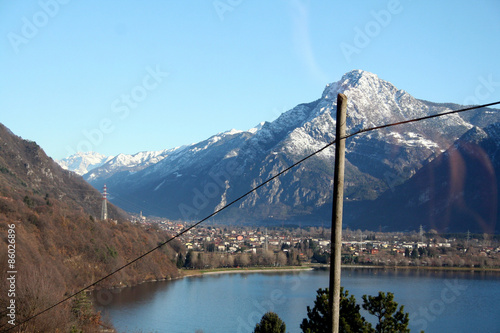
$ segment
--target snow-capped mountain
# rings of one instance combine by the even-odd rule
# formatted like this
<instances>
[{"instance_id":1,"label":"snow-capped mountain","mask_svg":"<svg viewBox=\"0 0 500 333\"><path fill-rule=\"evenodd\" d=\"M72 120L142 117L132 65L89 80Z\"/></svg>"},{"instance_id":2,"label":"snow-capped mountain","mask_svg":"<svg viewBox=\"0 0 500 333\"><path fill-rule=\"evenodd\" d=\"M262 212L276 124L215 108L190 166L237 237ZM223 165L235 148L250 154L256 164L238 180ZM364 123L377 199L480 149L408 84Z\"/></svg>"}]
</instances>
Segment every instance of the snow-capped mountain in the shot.
<instances>
[{"instance_id":1,"label":"snow-capped mountain","mask_svg":"<svg viewBox=\"0 0 500 333\"><path fill-rule=\"evenodd\" d=\"M93 169L102 165L110 159L113 158L94 152L79 152L75 154L61 160L56 161L62 168L76 173L79 175L83 175Z\"/></svg>"},{"instance_id":2,"label":"snow-capped mountain","mask_svg":"<svg viewBox=\"0 0 500 333\"><path fill-rule=\"evenodd\" d=\"M202 142L166 151L163 159L139 170L126 166L114 170L110 161L83 176L98 189L106 182L113 202L127 210L177 219L195 220L206 216L305 156L315 151L335 139L336 96L343 92L348 98L348 134L361 129L443 112L450 111L450 105L429 102L416 99L406 92L368 72L355 70L345 74L338 82L327 85L320 98L310 103L299 105L283 114L273 122L264 122L254 129L246 131L233 130L215 135ZM439 155L470 129L484 121L484 117L454 114L447 116L366 133L347 139L345 193L346 203L356 205L373 199L409 179L424 165ZM301 220L318 221L330 219L334 153L330 147L281 177L262 187L219 215L218 219L255 221L274 220ZM489 114L490 120L500 121L497 113ZM345 224L349 224L350 215L347 210Z\"/></svg>"},{"instance_id":3,"label":"snow-capped mountain","mask_svg":"<svg viewBox=\"0 0 500 333\"><path fill-rule=\"evenodd\" d=\"M108 176L125 170L131 172L141 170L153 164L157 163L174 151L183 147L171 149L167 149L159 151L146 151L130 155L126 154L120 154L116 156L107 156L93 152L79 152L64 159L56 161L61 167L67 170L72 171L80 175L86 175L85 178L88 181L98 178L107 178Z\"/></svg>"},{"instance_id":4,"label":"snow-capped mountain","mask_svg":"<svg viewBox=\"0 0 500 333\"><path fill-rule=\"evenodd\" d=\"M83 176L87 181L91 182L96 179L105 179L114 174L124 171L130 173L134 173L157 163L177 150L182 150L182 147L172 148L159 151L141 152L132 155L122 154L108 158L106 162L97 167L91 169Z\"/></svg>"}]
</instances>

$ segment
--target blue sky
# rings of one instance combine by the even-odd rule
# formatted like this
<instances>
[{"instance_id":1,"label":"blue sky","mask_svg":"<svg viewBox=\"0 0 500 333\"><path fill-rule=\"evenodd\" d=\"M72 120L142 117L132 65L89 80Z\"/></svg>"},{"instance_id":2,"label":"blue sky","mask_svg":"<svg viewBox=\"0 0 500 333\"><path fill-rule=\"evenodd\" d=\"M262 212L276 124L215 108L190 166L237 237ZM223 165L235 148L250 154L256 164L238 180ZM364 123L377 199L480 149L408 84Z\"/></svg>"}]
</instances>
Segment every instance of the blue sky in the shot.
<instances>
[{"instance_id":1,"label":"blue sky","mask_svg":"<svg viewBox=\"0 0 500 333\"><path fill-rule=\"evenodd\" d=\"M272 121L281 113L300 103L310 102L320 97L326 84L339 80L344 73L354 69L367 70L420 98L438 102L476 102L481 104L500 100L500 1L346 1L259 1L255 0L163 1L26 0L0 2L0 122L25 139L35 140L52 158L60 159L78 150L92 150L107 155L164 149L200 141L214 134L231 129L248 129L263 121Z\"/></svg>"}]
</instances>

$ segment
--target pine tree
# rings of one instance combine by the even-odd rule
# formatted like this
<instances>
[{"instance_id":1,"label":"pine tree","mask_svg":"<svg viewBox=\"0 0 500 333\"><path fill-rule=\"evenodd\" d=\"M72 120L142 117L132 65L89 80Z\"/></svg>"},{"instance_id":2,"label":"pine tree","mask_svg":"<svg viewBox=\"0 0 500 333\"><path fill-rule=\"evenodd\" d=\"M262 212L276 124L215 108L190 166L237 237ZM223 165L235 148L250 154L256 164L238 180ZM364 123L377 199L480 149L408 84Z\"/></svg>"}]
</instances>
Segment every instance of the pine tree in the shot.
<instances>
[{"instance_id":1,"label":"pine tree","mask_svg":"<svg viewBox=\"0 0 500 333\"><path fill-rule=\"evenodd\" d=\"M356 302L355 298L341 287L341 296L339 314L339 332L351 333L355 332L360 333L410 332L408 328L409 322L409 314L404 312L404 307L402 306L398 309L398 303L394 301L394 294L379 292L378 296L371 296L363 295L363 303L362 307L370 313L378 318L378 323L375 328L360 315L360 307ZM324 289L319 288L317 292L317 296L313 308L307 307L307 314L308 318L304 319L300 327L304 333L327 333L331 332L331 315L329 303L329 293L328 288Z\"/></svg>"},{"instance_id":2,"label":"pine tree","mask_svg":"<svg viewBox=\"0 0 500 333\"><path fill-rule=\"evenodd\" d=\"M319 288L317 292L317 296L312 310L308 305L307 310L308 319L304 319L300 327L304 333L327 333L331 332L331 322L330 324L331 314L329 304L329 288L323 289ZM360 314L360 306L356 302L355 298L342 288L341 289L340 314L339 323L339 332L370 332L371 326Z\"/></svg>"},{"instance_id":3,"label":"pine tree","mask_svg":"<svg viewBox=\"0 0 500 333\"><path fill-rule=\"evenodd\" d=\"M177 258L176 264L177 268L181 268L184 267L185 260L184 259L184 255L183 257L182 253L178 253Z\"/></svg>"},{"instance_id":4,"label":"pine tree","mask_svg":"<svg viewBox=\"0 0 500 333\"><path fill-rule=\"evenodd\" d=\"M376 332L380 333L391 332L411 332L408 328L409 322L409 314L404 312L404 306L401 306L398 311L398 303L394 301L394 294L389 292L386 294L382 292L379 292L378 296L369 296L363 295L363 309L367 310L370 314L375 315L378 319L378 323L376 326Z\"/></svg>"},{"instance_id":5,"label":"pine tree","mask_svg":"<svg viewBox=\"0 0 500 333\"><path fill-rule=\"evenodd\" d=\"M188 268L192 268L193 264L193 251L191 250L189 250L186 255L184 266L184 267Z\"/></svg>"},{"instance_id":6,"label":"pine tree","mask_svg":"<svg viewBox=\"0 0 500 333\"><path fill-rule=\"evenodd\" d=\"M254 333L286 333L286 325L276 313L272 312L268 312L264 314L260 322L255 325Z\"/></svg>"}]
</instances>

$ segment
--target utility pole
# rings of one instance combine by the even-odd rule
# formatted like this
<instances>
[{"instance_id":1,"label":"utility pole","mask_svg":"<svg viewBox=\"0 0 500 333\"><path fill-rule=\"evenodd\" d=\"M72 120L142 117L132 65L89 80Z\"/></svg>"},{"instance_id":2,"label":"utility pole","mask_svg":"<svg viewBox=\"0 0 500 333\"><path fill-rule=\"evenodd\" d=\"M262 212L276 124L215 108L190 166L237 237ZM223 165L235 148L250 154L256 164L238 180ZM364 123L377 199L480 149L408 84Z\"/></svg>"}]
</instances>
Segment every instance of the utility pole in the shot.
<instances>
[{"instance_id":1,"label":"utility pole","mask_svg":"<svg viewBox=\"0 0 500 333\"><path fill-rule=\"evenodd\" d=\"M341 270L342 223L343 203L344 181L345 155L345 146L346 118L347 97L340 93L337 97L336 135L336 142L333 199L332 223L331 246L330 277L329 286L329 303L332 316L331 321L331 333L339 333L340 286Z\"/></svg>"}]
</instances>

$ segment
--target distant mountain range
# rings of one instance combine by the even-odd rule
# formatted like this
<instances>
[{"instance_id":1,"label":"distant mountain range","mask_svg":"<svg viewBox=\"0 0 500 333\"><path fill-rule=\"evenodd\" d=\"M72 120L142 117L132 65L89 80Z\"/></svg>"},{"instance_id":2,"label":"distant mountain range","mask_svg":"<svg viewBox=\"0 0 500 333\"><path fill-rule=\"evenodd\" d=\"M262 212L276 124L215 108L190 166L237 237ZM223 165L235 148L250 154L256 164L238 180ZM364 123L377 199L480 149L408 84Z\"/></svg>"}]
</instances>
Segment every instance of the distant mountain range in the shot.
<instances>
[{"instance_id":1,"label":"distant mountain range","mask_svg":"<svg viewBox=\"0 0 500 333\"><path fill-rule=\"evenodd\" d=\"M67 158L57 161L58 163L63 169L72 171L82 176L87 173L91 170L101 166L112 158L95 152L79 152L73 155L72 155Z\"/></svg>"},{"instance_id":2,"label":"distant mountain range","mask_svg":"<svg viewBox=\"0 0 500 333\"><path fill-rule=\"evenodd\" d=\"M419 99L368 72L355 70L345 74L338 82L327 85L319 99L310 103L301 104L283 114L273 122L265 122L248 131L233 130L215 135L202 142L159 152L147 152L134 155L119 155L113 158L103 157L96 163L80 154L80 164L64 160L59 162L68 168L82 173L87 170L83 177L98 190L106 183L111 195L111 201L128 211L160 216L172 219L196 220L204 217L300 159L335 139L336 95L343 92L348 98L348 134L361 129L458 109L460 105L435 103ZM452 115L367 133L349 138L346 143L345 226L360 228L382 228L386 230L416 230L420 224L443 231L465 230L487 231L486 226L496 225L496 213L483 219L489 220L481 224L474 220L473 215L458 221L455 215L442 216L437 212L424 214L417 208L409 210L402 193L425 198L426 188L422 187L422 173L431 168L437 168L444 174L453 173L455 160L451 164L432 167L444 159L453 147L457 147L474 133L487 133L487 146L497 141L496 132L486 125L500 122L499 110L487 109ZM293 170L253 193L216 218L220 221L234 221L254 223L280 221L316 224L330 221L334 152L332 148L310 159ZM441 204L450 203L449 193L439 193ZM449 218L448 222L434 223L436 218ZM490 149L485 152L492 160L494 152ZM480 198L486 193L479 192L474 195ZM464 199L469 200L468 193L463 192ZM71 161L78 160L72 155Z\"/></svg>"},{"instance_id":3,"label":"distant mountain range","mask_svg":"<svg viewBox=\"0 0 500 333\"><path fill-rule=\"evenodd\" d=\"M132 155L120 154L116 156L105 156L94 152L78 153L60 161L59 164L65 169L73 171L82 176L88 174L90 175L85 177L87 181L92 179L105 178L120 172L125 171L130 173L139 171L149 166L157 163L167 156L176 149L148 152L142 152Z\"/></svg>"}]
</instances>

